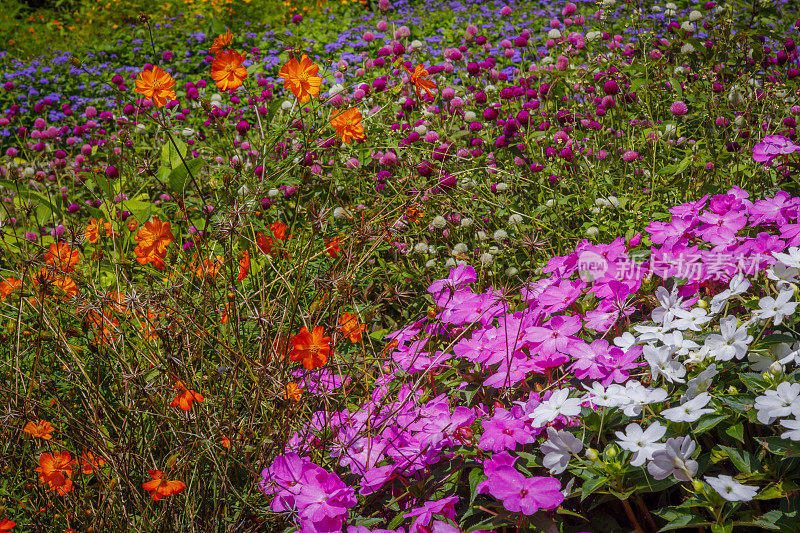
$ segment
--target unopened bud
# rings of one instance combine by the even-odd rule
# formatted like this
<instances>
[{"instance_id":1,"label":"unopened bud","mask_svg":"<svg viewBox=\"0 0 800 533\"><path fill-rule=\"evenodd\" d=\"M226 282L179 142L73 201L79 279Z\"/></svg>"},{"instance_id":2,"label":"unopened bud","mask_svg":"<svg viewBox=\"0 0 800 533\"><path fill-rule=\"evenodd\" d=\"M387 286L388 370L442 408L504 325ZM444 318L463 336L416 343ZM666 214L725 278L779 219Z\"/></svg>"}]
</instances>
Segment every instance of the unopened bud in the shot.
<instances>
[{"instance_id":1,"label":"unopened bud","mask_svg":"<svg viewBox=\"0 0 800 533\"><path fill-rule=\"evenodd\" d=\"M592 448L587 448L585 454L585 455L589 460L593 461L597 461L599 457L598 451Z\"/></svg>"},{"instance_id":2,"label":"unopened bud","mask_svg":"<svg viewBox=\"0 0 800 533\"><path fill-rule=\"evenodd\" d=\"M780 362L776 361L769 366L769 372L774 376L779 376L784 373L782 372L784 371L783 367Z\"/></svg>"}]
</instances>

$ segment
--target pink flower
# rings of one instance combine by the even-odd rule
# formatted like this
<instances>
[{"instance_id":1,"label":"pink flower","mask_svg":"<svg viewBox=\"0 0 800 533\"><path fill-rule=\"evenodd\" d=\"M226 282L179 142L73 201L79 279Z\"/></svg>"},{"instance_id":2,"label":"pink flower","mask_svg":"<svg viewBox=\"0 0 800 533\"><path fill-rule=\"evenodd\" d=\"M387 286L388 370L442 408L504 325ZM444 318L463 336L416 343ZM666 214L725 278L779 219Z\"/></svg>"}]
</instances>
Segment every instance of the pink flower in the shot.
<instances>
[{"instance_id":1,"label":"pink flower","mask_svg":"<svg viewBox=\"0 0 800 533\"><path fill-rule=\"evenodd\" d=\"M489 492L495 497L502 500L504 507L510 511L530 515L536 513L540 508L551 509L558 507L564 499L564 495L560 492L561 484L558 479L550 477L535 477L527 478L515 469L507 466L498 467L489 479Z\"/></svg>"},{"instance_id":2,"label":"pink flower","mask_svg":"<svg viewBox=\"0 0 800 533\"><path fill-rule=\"evenodd\" d=\"M753 159L758 162L769 163L776 157L780 155L788 155L800 151L800 145L797 145L787 138L779 135L771 135L765 137L763 141L756 144L753 150Z\"/></svg>"},{"instance_id":3,"label":"pink flower","mask_svg":"<svg viewBox=\"0 0 800 533\"><path fill-rule=\"evenodd\" d=\"M685 116L688 112L688 107L684 102L680 101L676 101L670 105L670 111L673 115L678 116Z\"/></svg>"}]
</instances>

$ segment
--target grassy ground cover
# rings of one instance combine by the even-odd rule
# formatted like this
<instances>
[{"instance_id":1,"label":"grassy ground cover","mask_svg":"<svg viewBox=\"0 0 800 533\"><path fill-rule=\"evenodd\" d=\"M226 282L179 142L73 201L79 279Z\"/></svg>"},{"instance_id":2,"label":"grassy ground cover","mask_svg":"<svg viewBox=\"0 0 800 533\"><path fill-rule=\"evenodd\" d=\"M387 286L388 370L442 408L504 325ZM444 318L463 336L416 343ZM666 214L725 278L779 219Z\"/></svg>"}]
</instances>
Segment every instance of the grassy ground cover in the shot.
<instances>
[{"instance_id":1,"label":"grassy ground cover","mask_svg":"<svg viewBox=\"0 0 800 533\"><path fill-rule=\"evenodd\" d=\"M272 4L197 3L198 9L145 5L143 14L103 8L101 29L83 45L29 59L30 42L4 51L0 95L0 402L0 528L37 531L515 531L796 530L800 379L795 313L800 264L797 185L798 9L793 3L695 3L407 2L280 6L280 24L260 12Z\"/></svg>"}]
</instances>

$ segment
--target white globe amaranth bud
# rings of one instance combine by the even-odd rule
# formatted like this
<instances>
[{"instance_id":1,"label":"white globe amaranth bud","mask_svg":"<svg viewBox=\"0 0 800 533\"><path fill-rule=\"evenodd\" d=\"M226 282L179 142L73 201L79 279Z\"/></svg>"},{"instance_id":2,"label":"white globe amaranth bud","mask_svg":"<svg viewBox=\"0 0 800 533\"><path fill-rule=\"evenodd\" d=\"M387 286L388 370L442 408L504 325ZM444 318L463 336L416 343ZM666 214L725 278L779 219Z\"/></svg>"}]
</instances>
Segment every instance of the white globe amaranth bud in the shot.
<instances>
[{"instance_id":1,"label":"white globe amaranth bud","mask_svg":"<svg viewBox=\"0 0 800 533\"><path fill-rule=\"evenodd\" d=\"M284 100L281 105L281 109L284 111L287 111L291 109L294 103L288 100Z\"/></svg>"},{"instance_id":2,"label":"white globe amaranth bud","mask_svg":"<svg viewBox=\"0 0 800 533\"><path fill-rule=\"evenodd\" d=\"M513 267L510 267L506 268L504 272L506 276L511 277L515 276L518 272L518 269L512 266Z\"/></svg>"},{"instance_id":3,"label":"white globe amaranth bud","mask_svg":"<svg viewBox=\"0 0 800 533\"><path fill-rule=\"evenodd\" d=\"M545 202L545 206L550 207L552 207L554 204L555 203L553 199L550 199Z\"/></svg>"},{"instance_id":4,"label":"white globe amaranth bud","mask_svg":"<svg viewBox=\"0 0 800 533\"><path fill-rule=\"evenodd\" d=\"M562 34L561 33L558 29L552 29L548 31L547 36L549 39L553 39L553 40L561 38Z\"/></svg>"},{"instance_id":5,"label":"white globe amaranth bud","mask_svg":"<svg viewBox=\"0 0 800 533\"><path fill-rule=\"evenodd\" d=\"M489 237L488 236L484 231L480 230L476 233L476 237L480 240L485 240Z\"/></svg>"},{"instance_id":6,"label":"white globe amaranth bud","mask_svg":"<svg viewBox=\"0 0 800 533\"><path fill-rule=\"evenodd\" d=\"M486 266L490 265L493 261L494 259L492 255L488 253L483 253L480 257L480 263L485 266Z\"/></svg>"},{"instance_id":7,"label":"white globe amaranth bud","mask_svg":"<svg viewBox=\"0 0 800 533\"><path fill-rule=\"evenodd\" d=\"M493 255L498 255L500 252L500 248L496 246L492 246L488 249L488 253L489 253Z\"/></svg>"},{"instance_id":8,"label":"white globe amaranth bud","mask_svg":"<svg viewBox=\"0 0 800 533\"><path fill-rule=\"evenodd\" d=\"M454 267L457 263L455 259L451 258L448 258L445 262L445 267L450 268Z\"/></svg>"},{"instance_id":9,"label":"white globe amaranth bud","mask_svg":"<svg viewBox=\"0 0 800 533\"><path fill-rule=\"evenodd\" d=\"M466 111L464 114L464 118L466 122L473 122L476 120L477 116L473 111Z\"/></svg>"},{"instance_id":10,"label":"white globe amaranth bud","mask_svg":"<svg viewBox=\"0 0 800 533\"><path fill-rule=\"evenodd\" d=\"M425 264L426 268L431 268L435 267L436 263L436 260L434 259L429 259Z\"/></svg>"},{"instance_id":11,"label":"white globe amaranth bud","mask_svg":"<svg viewBox=\"0 0 800 533\"><path fill-rule=\"evenodd\" d=\"M272 198L276 197L280 194L280 190L276 188L272 188L267 192L268 196Z\"/></svg>"},{"instance_id":12,"label":"white globe amaranth bud","mask_svg":"<svg viewBox=\"0 0 800 533\"><path fill-rule=\"evenodd\" d=\"M590 226L592 227L587 228L586 233L588 236L592 237L596 237L599 233L599 229L595 226Z\"/></svg>"},{"instance_id":13,"label":"white globe amaranth bud","mask_svg":"<svg viewBox=\"0 0 800 533\"><path fill-rule=\"evenodd\" d=\"M689 19L691 22L695 22L702 19L702 14L700 11L696 10L692 10L689 14Z\"/></svg>"},{"instance_id":14,"label":"white globe amaranth bud","mask_svg":"<svg viewBox=\"0 0 800 533\"><path fill-rule=\"evenodd\" d=\"M438 229L442 229L446 227L447 226L447 222L445 218L440 215L436 215L433 219L431 223L434 228Z\"/></svg>"},{"instance_id":15,"label":"white globe amaranth bud","mask_svg":"<svg viewBox=\"0 0 800 533\"><path fill-rule=\"evenodd\" d=\"M428 249L428 247L427 243L422 242L418 242L414 247L414 251L418 253L423 254L427 253Z\"/></svg>"},{"instance_id":16,"label":"white globe amaranth bud","mask_svg":"<svg viewBox=\"0 0 800 533\"><path fill-rule=\"evenodd\" d=\"M609 196L607 199L608 201L613 207L617 208L621 205L617 197L613 196Z\"/></svg>"},{"instance_id":17,"label":"white globe amaranth bud","mask_svg":"<svg viewBox=\"0 0 800 533\"><path fill-rule=\"evenodd\" d=\"M461 219L460 223L461 227L467 228L471 226L473 224L473 220L468 217L466 217Z\"/></svg>"},{"instance_id":18,"label":"white globe amaranth bud","mask_svg":"<svg viewBox=\"0 0 800 533\"><path fill-rule=\"evenodd\" d=\"M452 253L456 255L460 254L467 253L469 249L467 245L464 243L457 243L453 248Z\"/></svg>"},{"instance_id":19,"label":"white globe amaranth bud","mask_svg":"<svg viewBox=\"0 0 800 533\"><path fill-rule=\"evenodd\" d=\"M501 229L497 229L493 234L493 239L498 242L503 241L508 238L508 235L506 231Z\"/></svg>"},{"instance_id":20,"label":"white globe amaranth bud","mask_svg":"<svg viewBox=\"0 0 800 533\"><path fill-rule=\"evenodd\" d=\"M496 190L499 192L503 192L507 190L508 188L508 184L503 182L501 182L496 184Z\"/></svg>"},{"instance_id":21,"label":"white globe amaranth bud","mask_svg":"<svg viewBox=\"0 0 800 533\"><path fill-rule=\"evenodd\" d=\"M509 225L517 225L523 222L523 216L519 214L515 213L511 215L510 214L508 221Z\"/></svg>"}]
</instances>

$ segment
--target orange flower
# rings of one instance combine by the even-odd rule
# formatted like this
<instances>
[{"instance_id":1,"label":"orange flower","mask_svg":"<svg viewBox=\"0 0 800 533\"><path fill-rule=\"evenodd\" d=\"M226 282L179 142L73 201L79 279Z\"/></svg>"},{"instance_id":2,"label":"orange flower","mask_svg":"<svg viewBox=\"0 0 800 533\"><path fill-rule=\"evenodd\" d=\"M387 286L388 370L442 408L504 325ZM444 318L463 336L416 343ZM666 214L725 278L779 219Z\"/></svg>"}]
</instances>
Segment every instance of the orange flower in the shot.
<instances>
[{"instance_id":1,"label":"orange flower","mask_svg":"<svg viewBox=\"0 0 800 533\"><path fill-rule=\"evenodd\" d=\"M241 282L248 276L250 269L250 258L249 253L246 249L242 254L242 257L239 263L239 272L237 280Z\"/></svg>"},{"instance_id":2,"label":"orange flower","mask_svg":"<svg viewBox=\"0 0 800 533\"><path fill-rule=\"evenodd\" d=\"M268 227L273 233L276 239L283 241L287 240L292 237L286 233L288 226L278 221L276 221Z\"/></svg>"},{"instance_id":3,"label":"orange flower","mask_svg":"<svg viewBox=\"0 0 800 533\"><path fill-rule=\"evenodd\" d=\"M89 243L93 244L97 242L100 238L100 225L103 221L102 217L99 221L95 218L92 218L90 222L87 225L84 233L84 237Z\"/></svg>"},{"instance_id":4,"label":"orange flower","mask_svg":"<svg viewBox=\"0 0 800 533\"><path fill-rule=\"evenodd\" d=\"M331 257L336 258L338 257L341 251L340 243L342 239L341 237L337 237L328 241L327 241L325 246L325 250Z\"/></svg>"},{"instance_id":5,"label":"orange flower","mask_svg":"<svg viewBox=\"0 0 800 533\"><path fill-rule=\"evenodd\" d=\"M158 324L159 315L150 309L147 309L147 317L142 317L140 320L140 327L141 327L144 340L150 342L154 342L159 338L155 328L152 326Z\"/></svg>"},{"instance_id":6,"label":"orange flower","mask_svg":"<svg viewBox=\"0 0 800 533\"><path fill-rule=\"evenodd\" d=\"M258 247L265 255L269 255L271 253L273 246L273 239L270 237L259 232L256 237L256 243Z\"/></svg>"},{"instance_id":7,"label":"orange flower","mask_svg":"<svg viewBox=\"0 0 800 533\"><path fill-rule=\"evenodd\" d=\"M164 473L158 470L150 470L149 474L153 479L143 484L143 488L148 491L152 492L152 499L158 502L161 498L170 496L182 492L186 488L183 482L176 480L168 480L164 477Z\"/></svg>"},{"instance_id":8,"label":"orange flower","mask_svg":"<svg viewBox=\"0 0 800 533\"><path fill-rule=\"evenodd\" d=\"M170 74L157 66L153 66L152 69L143 70L139 73L139 77L136 81L136 85L135 92L141 94L146 98L152 99L156 107L162 107L168 103L168 101L176 99L176 95L173 88L175 81Z\"/></svg>"},{"instance_id":9,"label":"orange flower","mask_svg":"<svg viewBox=\"0 0 800 533\"><path fill-rule=\"evenodd\" d=\"M360 324L357 315L349 313L343 313L340 317L338 321L340 325L339 330L354 343L360 342L362 338L362 334L366 329L366 324Z\"/></svg>"},{"instance_id":10,"label":"orange flower","mask_svg":"<svg viewBox=\"0 0 800 533\"><path fill-rule=\"evenodd\" d=\"M0 282L0 301L3 301L11 295L13 291L21 287L22 282L18 278L10 277Z\"/></svg>"},{"instance_id":11,"label":"orange flower","mask_svg":"<svg viewBox=\"0 0 800 533\"><path fill-rule=\"evenodd\" d=\"M191 265L191 269L197 277L206 277L213 278L217 276L223 265L223 257L218 255L215 258L203 260L202 262L197 262L197 253L193 257L195 262Z\"/></svg>"},{"instance_id":12,"label":"orange flower","mask_svg":"<svg viewBox=\"0 0 800 533\"><path fill-rule=\"evenodd\" d=\"M288 226L278 221L276 221L267 228L272 232L274 237L279 241L285 241L292 237L287 234ZM275 242L273 238L258 232L257 236L256 243L259 248L265 255L269 255L273 248Z\"/></svg>"},{"instance_id":13,"label":"orange flower","mask_svg":"<svg viewBox=\"0 0 800 533\"><path fill-rule=\"evenodd\" d=\"M55 268L64 273L69 273L75 270L75 267L80 260L80 252L77 250L72 250L67 243L62 241L57 243L52 243L49 247L49 251L45 257L45 262L50 265L53 265Z\"/></svg>"},{"instance_id":14,"label":"orange flower","mask_svg":"<svg viewBox=\"0 0 800 533\"><path fill-rule=\"evenodd\" d=\"M138 262L143 265L152 262L157 269L162 270L165 268L164 259L166 255L166 247L175 239L171 232L171 226L169 222L162 222L156 216L150 221L146 222L138 231L135 240L139 243L135 249Z\"/></svg>"},{"instance_id":15,"label":"orange flower","mask_svg":"<svg viewBox=\"0 0 800 533\"><path fill-rule=\"evenodd\" d=\"M292 361L302 361L303 366L309 370L320 367L325 366L330 354L330 345L331 337L324 337L324 329L320 326L315 326L312 333L306 327L302 327L299 333L291 339L292 349L289 356Z\"/></svg>"},{"instance_id":16,"label":"orange flower","mask_svg":"<svg viewBox=\"0 0 800 533\"><path fill-rule=\"evenodd\" d=\"M227 449L230 449L230 440L228 437L224 436L220 436L219 439L221 445Z\"/></svg>"},{"instance_id":17,"label":"orange flower","mask_svg":"<svg viewBox=\"0 0 800 533\"><path fill-rule=\"evenodd\" d=\"M365 138L365 132L361 121L363 116L358 108L351 108L343 112L339 110L335 110L330 120L331 126L336 130L337 134L341 137L344 144L349 144L353 139L360 140Z\"/></svg>"},{"instance_id":18,"label":"orange flower","mask_svg":"<svg viewBox=\"0 0 800 533\"><path fill-rule=\"evenodd\" d=\"M77 286L74 280L68 276L61 276L54 273L43 267L34 277L33 283L39 290L43 296L51 295L60 298L70 298L76 296L78 292Z\"/></svg>"},{"instance_id":19,"label":"orange flower","mask_svg":"<svg viewBox=\"0 0 800 533\"><path fill-rule=\"evenodd\" d=\"M311 96L318 96L322 79L318 74L319 67L310 60L307 55L303 54L299 63L295 57L286 62L279 72L278 76L285 79L284 85L287 90L290 90L301 103L307 103Z\"/></svg>"},{"instance_id":20,"label":"orange flower","mask_svg":"<svg viewBox=\"0 0 800 533\"><path fill-rule=\"evenodd\" d=\"M23 431L35 438L40 438L44 440L48 440L52 439L52 432L55 431L53 426L47 421L43 420L40 420L35 422L29 421L24 428Z\"/></svg>"},{"instance_id":21,"label":"orange flower","mask_svg":"<svg viewBox=\"0 0 800 533\"><path fill-rule=\"evenodd\" d=\"M231 43L233 38L233 34L228 29L225 34L219 35L214 41L209 51L210 54L215 55L222 51L225 47Z\"/></svg>"},{"instance_id":22,"label":"orange flower","mask_svg":"<svg viewBox=\"0 0 800 533\"><path fill-rule=\"evenodd\" d=\"M88 475L92 474L96 470L98 470L107 463L102 457L98 457L94 455L91 451L83 451L80 459L80 463L82 468L81 470L84 475Z\"/></svg>"},{"instance_id":23,"label":"orange flower","mask_svg":"<svg viewBox=\"0 0 800 533\"><path fill-rule=\"evenodd\" d=\"M193 390L187 388L183 381L178 381L173 388L179 390L177 395L170 405L170 407L178 407L185 411L189 411L191 408L194 401L199 402L203 402L204 398L201 394Z\"/></svg>"},{"instance_id":24,"label":"orange flower","mask_svg":"<svg viewBox=\"0 0 800 533\"><path fill-rule=\"evenodd\" d=\"M436 83L425 78L429 75L428 71L421 64L416 66L413 73L404 65L405 70L407 71L410 77L409 80L414 86L415 91L419 99L422 99L421 90L424 90L427 95L432 98L434 94L429 90L436 87Z\"/></svg>"},{"instance_id":25,"label":"orange flower","mask_svg":"<svg viewBox=\"0 0 800 533\"><path fill-rule=\"evenodd\" d=\"M218 54L213 61L211 65L211 76L219 89L223 91L232 90L240 87L247 76L247 70L242 64L245 59L245 54L241 54L232 50L226 50Z\"/></svg>"},{"instance_id":26,"label":"orange flower","mask_svg":"<svg viewBox=\"0 0 800 533\"><path fill-rule=\"evenodd\" d=\"M294 382L289 382L286 386L286 399L290 399L296 401L294 402L299 402L302 396L303 390L299 385Z\"/></svg>"},{"instance_id":27,"label":"orange flower","mask_svg":"<svg viewBox=\"0 0 800 533\"><path fill-rule=\"evenodd\" d=\"M406 217L412 222L417 224L424 215L424 214L421 210L417 208L412 206L406 210Z\"/></svg>"},{"instance_id":28,"label":"orange flower","mask_svg":"<svg viewBox=\"0 0 800 533\"><path fill-rule=\"evenodd\" d=\"M3 518L1 519L0 520L0 532L3 531L8 531L12 529L16 526L16 523L7 518Z\"/></svg>"},{"instance_id":29,"label":"orange flower","mask_svg":"<svg viewBox=\"0 0 800 533\"><path fill-rule=\"evenodd\" d=\"M39 472L40 481L49 485L49 491L56 491L62 496L73 489L71 477L73 473L72 465L76 462L68 452L64 451L53 454L43 453L40 457L40 466L34 470Z\"/></svg>"}]
</instances>

